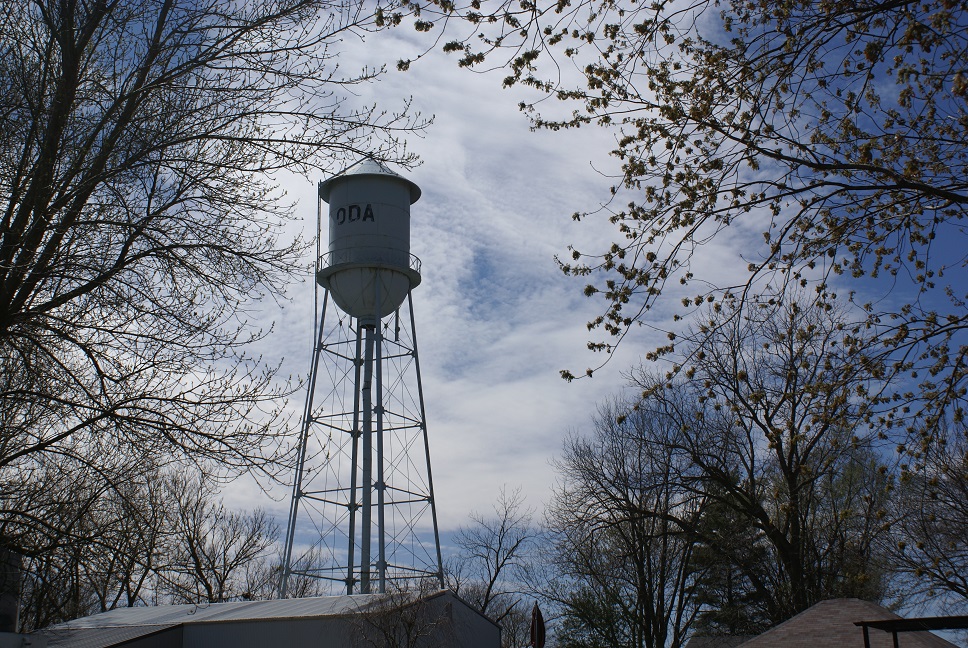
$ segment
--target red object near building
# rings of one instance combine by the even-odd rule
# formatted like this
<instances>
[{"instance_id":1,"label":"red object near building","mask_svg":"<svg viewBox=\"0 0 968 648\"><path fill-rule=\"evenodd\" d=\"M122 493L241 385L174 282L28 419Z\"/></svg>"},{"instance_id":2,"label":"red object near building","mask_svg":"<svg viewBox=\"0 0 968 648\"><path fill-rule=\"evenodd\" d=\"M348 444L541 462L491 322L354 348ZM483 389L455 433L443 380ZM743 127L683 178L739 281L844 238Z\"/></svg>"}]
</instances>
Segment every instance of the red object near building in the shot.
<instances>
[{"instance_id":1,"label":"red object near building","mask_svg":"<svg viewBox=\"0 0 968 648\"><path fill-rule=\"evenodd\" d=\"M533 607L530 632L531 644L532 648L544 648L545 642L545 626L542 614L536 602Z\"/></svg>"}]
</instances>

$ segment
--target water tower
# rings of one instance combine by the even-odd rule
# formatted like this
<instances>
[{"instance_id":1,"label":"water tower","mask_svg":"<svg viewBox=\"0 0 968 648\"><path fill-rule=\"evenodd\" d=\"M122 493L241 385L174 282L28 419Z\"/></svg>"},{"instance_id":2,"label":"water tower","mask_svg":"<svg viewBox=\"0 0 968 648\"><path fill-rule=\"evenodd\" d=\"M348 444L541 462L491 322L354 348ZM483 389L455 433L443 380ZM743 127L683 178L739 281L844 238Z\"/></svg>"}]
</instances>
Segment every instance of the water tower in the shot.
<instances>
[{"instance_id":1,"label":"water tower","mask_svg":"<svg viewBox=\"0 0 968 648\"><path fill-rule=\"evenodd\" d=\"M333 594L385 593L388 582L433 578L443 587L441 557L411 292L421 281L419 259L410 253L410 207L420 196L420 187L372 160L365 160L350 170L319 184L318 242L322 234L322 204L328 202L329 251L317 255L315 341L284 551L279 597L298 596L305 590Z\"/></svg>"}]
</instances>

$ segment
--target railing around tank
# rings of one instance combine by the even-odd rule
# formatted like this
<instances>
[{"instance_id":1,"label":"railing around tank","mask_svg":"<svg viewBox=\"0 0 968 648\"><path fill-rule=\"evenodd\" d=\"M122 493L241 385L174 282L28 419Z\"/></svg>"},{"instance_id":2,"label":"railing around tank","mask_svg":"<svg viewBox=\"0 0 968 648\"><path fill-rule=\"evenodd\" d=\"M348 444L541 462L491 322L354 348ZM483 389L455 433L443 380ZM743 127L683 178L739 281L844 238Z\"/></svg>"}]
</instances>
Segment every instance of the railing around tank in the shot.
<instances>
[{"instance_id":1,"label":"railing around tank","mask_svg":"<svg viewBox=\"0 0 968 648\"><path fill-rule=\"evenodd\" d=\"M406 252L379 247L358 247L350 249L326 252L318 258L315 271L319 272L332 267L345 264L362 265L372 265L380 267L392 267L405 268L420 274L421 268L421 260L416 256Z\"/></svg>"}]
</instances>

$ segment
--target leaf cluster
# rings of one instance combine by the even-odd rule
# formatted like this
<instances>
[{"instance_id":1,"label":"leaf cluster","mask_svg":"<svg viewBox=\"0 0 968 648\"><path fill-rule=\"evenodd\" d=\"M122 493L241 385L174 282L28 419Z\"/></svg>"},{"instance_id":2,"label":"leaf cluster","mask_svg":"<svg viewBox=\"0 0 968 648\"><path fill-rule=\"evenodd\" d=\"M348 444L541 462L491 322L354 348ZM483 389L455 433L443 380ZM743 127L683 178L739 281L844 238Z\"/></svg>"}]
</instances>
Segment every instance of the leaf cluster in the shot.
<instances>
[{"instance_id":1,"label":"leaf cluster","mask_svg":"<svg viewBox=\"0 0 968 648\"><path fill-rule=\"evenodd\" d=\"M486 60L509 71L504 85L523 84L562 101L572 112L561 117L545 102L546 117L527 105L535 127L555 130L595 125L614 137L621 174L599 213L575 215L582 220L605 216L617 234L605 250L573 246L569 258L558 261L564 273L588 279L585 294L603 301L603 311L588 324L605 335L589 342L589 349L609 354L636 324L649 326L651 310L679 321L692 316L698 306L729 295L752 298L767 284L780 291L814 284L820 304L837 291L849 294L865 312L857 316L894 392L885 419L914 429L935 427L945 416L961 416L965 385L965 312L963 230L968 200L966 70L968 66L968 6L946 0L878 1L814 0L691 2L612 0L518 2L496 0L441 12L451 20L474 24L473 33L446 46L477 66ZM705 248L724 239L743 242L728 281L709 275L702 258ZM675 346L665 344L649 355L657 358L671 354Z\"/></svg>"}]
</instances>

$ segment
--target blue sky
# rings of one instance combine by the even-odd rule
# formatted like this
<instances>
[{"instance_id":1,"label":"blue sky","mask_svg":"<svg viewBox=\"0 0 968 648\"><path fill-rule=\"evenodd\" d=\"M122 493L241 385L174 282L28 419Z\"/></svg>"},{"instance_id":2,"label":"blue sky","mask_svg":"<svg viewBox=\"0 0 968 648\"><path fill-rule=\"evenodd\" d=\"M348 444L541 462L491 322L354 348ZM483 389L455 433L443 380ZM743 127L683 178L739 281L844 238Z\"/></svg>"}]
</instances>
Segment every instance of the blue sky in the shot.
<instances>
[{"instance_id":1,"label":"blue sky","mask_svg":"<svg viewBox=\"0 0 968 648\"><path fill-rule=\"evenodd\" d=\"M557 373L563 368L581 371L603 359L586 351L586 324L601 304L582 295L583 281L561 275L553 256L566 253L568 243L611 240L612 230L606 223L576 223L569 217L574 211L594 209L607 194L611 181L594 170L615 167L608 155L610 136L591 128L567 133L530 132L527 119L517 110L518 93L500 90L501 74L475 74L457 68L455 59L433 54L402 73L392 68L395 60L417 50L410 33L401 29L371 37L366 43L346 43L340 60L371 64L385 58L389 69L382 81L363 88L359 103L374 100L391 111L412 94L414 109L436 118L424 137L410 139L409 146L424 162L412 172L397 169L422 188L422 197L412 208L412 252L422 259L423 282L413 293L439 516L444 532L465 523L470 511L489 511L503 486L521 488L530 506L540 509L555 479L551 463L566 433L586 427L599 400L623 387L623 375L645 343L637 340L594 379L565 383ZM275 327L261 350L269 357L284 357L283 374L307 374L312 341L312 285L307 278L290 287L291 304L265 303L260 317ZM304 236L315 234L316 177L283 179L289 200L294 201ZM267 495L239 483L225 492L231 505L266 506L283 518L288 506L286 489L276 488ZM290 404L297 411L301 396Z\"/></svg>"},{"instance_id":2,"label":"blue sky","mask_svg":"<svg viewBox=\"0 0 968 648\"><path fill-rule=\"evenodd\" d=\"M343 66L387 63L388 71L381 81L362 87L356 101L362 105L375 100L386 110L398 109L412 95L414 110L436 117L424 136L409 139L409 148L421 156L423 164L412 171L398 170L421 187L423 196L412 208L412 252L422 259L423 283L413 292L439 519L445 540L475 511L488 513L503 487L520 488L528 504L540 513L555 484L554 461L567 434L589 429L597 404L624 387L623 373L664 340L663 333L635 326L614 359L593 378L567 383L557 373L566 368L579 373L603 359L584 348L589 336L584 324L598 314L603 302L582 296L583 279L563 277L553 259L573 243L582 249L603 250L616 234L605 214L574 222L572 212L594 210L608 195L617 162L607 154L613 146L612 134L594 127L562 132L532 132L517 102L534 100L525 90L501 90L502 71L481 75L457 68L456 59L434 52L403 73L393 69L397 58L412 58L424 44L403 28L345 44L340 59ZM260 317L275 327L263 349L269 359L283 358L283 374L307 375L311 353L313 285L306 279L290 287L291 304L266 303ZM762 238L765 221L754 214L724 231L697 253L691 268L695 275L725 286L745 279L746 262ZM289 488L274 488L267 494L241 481L225 492L230 505L241 507L265 506L284 523L288 508ZM297 205L298 225L307 238L315 234L317 177L283 179L288 198ZM673 326L662 309L649 313L648 322L660 329ZM673 288L663 299L671 306L679 302ZM290 406L298 413L305 395L299 393Z\"/></svg>"},{"instance_id":3,"label":"blue sky","mask_svg":"<svg viewBox=\"0 0 968 648\"><path fill-rule=\"evenodd\" d=\"M516 104L537 98L520 89L501 90L502 71L480 74L457 68L456 59L434 52L402 73L394 68L396 59L414 57L426 43L402 28L372 36L365 42L344 42L340 59L342 66L387 63L388 71L381 81L360 88L359 104L376 101L386 110L398 109L412 95L413 109L436 118L423 137L410 138L408 145L424 162L411 172L396 169L422 188L422 198L412 206L411 251L421 258L423 280L413 295L440 525L445 534L466 523L471 511L489 512L502 487L520 488L528 504L540 512L554 485L553 461L568 433L588 429L598 403L625 387L623 375L642 355L665 341L665 335L636 326L609 364L592 378L567 383L558 376L561 368L579 373L605 359L585 349L589 336L585 323L600 313L604 302L582 296L585 280L563 276L553 260L573 243L582 249L603 250L616 233L604 214L574 222L574 211L592 211L607 197L618 162L609 156L613 134L593 127L561 132L532 131ZM262 349L268 359L283 357L283 374L306 375L310 366L313 286L307 279L290 287L291 302L282 308L267 302L260 316L276 327ZM739 280L746 266L739 253L761 239L761 224L724 231L693 260L693 272L726 283L733 267ZM283 179L305 237L315 233L317 177ZM230 504L242 507L265 506L285 521L289 490L275 487L267 495L241 482L225 492ZM659 328L672 326L658 309L647 320ZM298 413L304 396L300 394L290 405ZM670 306L679 301L673 289L667 297Z\"/></svg>"},{"instance_id":4,"label":"blue sky","mask_svg":"<svg viewBox=\"0 0 968 648\"><path fill-rule=\"evenodd\" d=\"M360 88L359 104L375 101L392 111L412 96L414 110L436 117L424 136L411 138L407 145L424 160L413 172L398 170L421 187L422 197L412 208L412 252L422 259L423 283L413 292L439 518L445 542L473 511L488 513L503 487L520 488L529 506L540 512L555 486L554 461L567 434L588 429L598 403L624 388L623 374L646 352L665 341L661 332L636 326L614 359L593 378L566 383L557 373L566 368L578 373L603 359L584 348L589 336L584 324L599 313L603 302L582 296L583 280L563 276L554 263L555 254L566 255L569 243L590 250L604 250L616 232L604 214L575 223L569 216L576 211L591 211L608 196L617 162L607 154L614 144L611 133L592 127L563 132L531 132L526 117L517 110L517 102L535 100L523 90L501 90L502 71L480 75L458 68L455 59L435 52L401 73L393 68L397 58L412 58L426 43L404 28L344 44L340 60L347 69L386 62L389 70L380 82ZM276 328L263 346L268 358L283 358L283 374L307 375L313 326L312 285L307 279L291 286L289 305L265 304L261 317ZM694 275L725 286L745 279L746 260L761 241L765 218L754 214L721 233L692 259ZM289 488L274 488L267 494L241 481L225 492L229 504L240 507L266 506L284 524L288 506ZM303 235L314 236L318 177L284 179L289 199L295 201ZM672 325L658 309L647 318L659 329ZM850 287L869 289L875 283L867 279ZM295 412L301 408L302 393L290 404ZM678 303L674 288L664 301ZM886 301L900 299L896 291Z\"/></svg>"}]
</instances>

